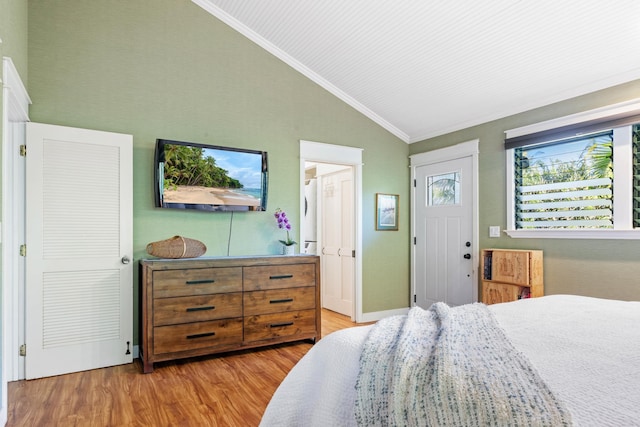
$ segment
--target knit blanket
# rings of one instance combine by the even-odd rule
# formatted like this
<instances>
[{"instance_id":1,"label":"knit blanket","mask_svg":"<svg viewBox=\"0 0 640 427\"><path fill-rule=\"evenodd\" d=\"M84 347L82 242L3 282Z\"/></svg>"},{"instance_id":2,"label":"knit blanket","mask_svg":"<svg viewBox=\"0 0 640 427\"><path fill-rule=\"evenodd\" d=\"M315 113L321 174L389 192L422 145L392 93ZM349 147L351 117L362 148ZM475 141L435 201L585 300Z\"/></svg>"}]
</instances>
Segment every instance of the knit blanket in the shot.
<instances>
[{"instance_id":1,"label":"knit blanket","mask_svg":"<svg viewBox=\"0 0 640 427\"><path fill-rule=\"evenodd\" d=\"M356 420L359 426L570 426L571 417L563 402L556 398L525 356L515 349L486 306L478 303L451 308L443 303L436 303L428 310L413 307L407 316L395 316L381 320L372 328L360 357L360 368L356 384Z\"/></svg>"}]
</instances>

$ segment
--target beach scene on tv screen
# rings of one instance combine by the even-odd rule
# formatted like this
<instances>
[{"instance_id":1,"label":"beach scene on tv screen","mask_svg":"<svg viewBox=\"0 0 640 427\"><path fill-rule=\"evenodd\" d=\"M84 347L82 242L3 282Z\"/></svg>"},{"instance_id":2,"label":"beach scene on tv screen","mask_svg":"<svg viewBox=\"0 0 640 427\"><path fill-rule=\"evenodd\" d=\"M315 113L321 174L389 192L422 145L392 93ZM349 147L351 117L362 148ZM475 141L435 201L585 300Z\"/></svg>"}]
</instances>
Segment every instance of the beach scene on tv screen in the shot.
<instances>
[{"instance_id":1,"label":"beach scene on tv screen","mask_svg":"<svg viewBox=\"0 0 640 427\"><path fill-rule=\"evenodd\" d=\"M164 148L165 153L163 193L163 204L214 205L245 206L257 208L261 205L262 173L262 154L222 150L220 149L168 144Z\"/></svg>"}]
</instances>

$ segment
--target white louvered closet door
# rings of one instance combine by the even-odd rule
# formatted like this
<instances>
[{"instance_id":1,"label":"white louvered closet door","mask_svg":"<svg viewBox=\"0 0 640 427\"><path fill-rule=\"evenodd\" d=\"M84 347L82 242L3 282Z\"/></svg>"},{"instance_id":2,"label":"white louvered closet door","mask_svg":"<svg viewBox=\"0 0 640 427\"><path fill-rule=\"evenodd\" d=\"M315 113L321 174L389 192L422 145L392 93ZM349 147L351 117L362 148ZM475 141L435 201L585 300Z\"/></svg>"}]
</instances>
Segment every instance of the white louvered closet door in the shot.
<instances>
[{"instance_id":1,"label":"white louvered closet door","mask_svg":"<svg viewBox=\"0 0 640 427\"><path fill-rule=\"evenodd\" d=\"M25 373L27 379L43 377L132 362L132 289L133 285L132 234L132 137L128 135L32 123L28 123L27 130L26 192L27 196L26 233L27 256L26 291L26 350Z\"/></svg>"}]
</instances>

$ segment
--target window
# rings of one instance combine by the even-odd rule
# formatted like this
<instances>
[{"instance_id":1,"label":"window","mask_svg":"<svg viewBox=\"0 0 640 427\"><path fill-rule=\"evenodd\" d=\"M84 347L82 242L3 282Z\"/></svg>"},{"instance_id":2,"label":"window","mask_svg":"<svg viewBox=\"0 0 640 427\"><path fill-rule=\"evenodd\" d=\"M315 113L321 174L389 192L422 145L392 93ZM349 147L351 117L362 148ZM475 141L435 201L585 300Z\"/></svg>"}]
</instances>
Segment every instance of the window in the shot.
<instances>
[{"instance_id":1,"label":"window","mask_svg":"<svg viewBox=\"0 0 640 427\"><path fill-rule=\"evenodd\" d=\"M582 122L572 116L548 123L533 125L536 131L530 132L525 128L508 131L506 140L508 186L507 193L508 224L506 232L512 237L595 238L623 238L640 239L640 102L633 108L628 108L624 113L613 115L604 113L600 117ZM593 115L588 112L581 115Z\"/></svg>"},{"instance_id":2,"label":"window","mask_svg":"<svg viewBox=\"0 0 640 427\"><path fill-rule=\"evenodd\" d=\"M612 132L605 133L546 144L515 148L514 156L515 202L515 229L538 229L613 228L613 183Z\"/></svg>"}]
</instances>

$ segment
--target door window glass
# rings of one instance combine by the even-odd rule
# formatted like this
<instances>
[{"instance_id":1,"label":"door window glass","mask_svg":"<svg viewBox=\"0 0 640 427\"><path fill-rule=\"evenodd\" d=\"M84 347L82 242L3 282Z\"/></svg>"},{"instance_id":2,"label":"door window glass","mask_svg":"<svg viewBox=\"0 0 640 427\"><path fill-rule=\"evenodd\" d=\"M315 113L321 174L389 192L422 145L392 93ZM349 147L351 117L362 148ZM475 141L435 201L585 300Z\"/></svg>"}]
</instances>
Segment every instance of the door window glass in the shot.
<instances>
[{"instance_id":1,"label":"door window glass","mask_svg":"<svg viewBox=\"0 0 640 427\"><path fill-rule=\"evenodd\" d=\"M428 176L426 185L427 195L427 206L456 205L460 203L460 181L459 172L450 172L443 174Z\"/></svg>"}]
</instances>

